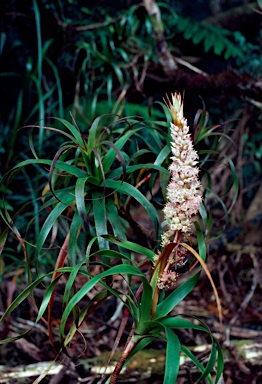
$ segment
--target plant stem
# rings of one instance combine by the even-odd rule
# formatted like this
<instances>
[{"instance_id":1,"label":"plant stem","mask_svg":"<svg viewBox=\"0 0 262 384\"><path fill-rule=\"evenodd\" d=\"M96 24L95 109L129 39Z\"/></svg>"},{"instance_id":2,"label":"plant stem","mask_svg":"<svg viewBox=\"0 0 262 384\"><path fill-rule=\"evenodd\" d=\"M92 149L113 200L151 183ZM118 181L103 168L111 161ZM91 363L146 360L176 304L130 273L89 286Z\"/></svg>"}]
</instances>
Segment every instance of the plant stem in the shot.
<instances>
[{"instance_id":1,"label":"plant stem","mask_svg":"<svg viewBox=\"0 0 262 384\"><path fill-rule=\"evenodd\" d=\"M120 359L119 360L116 365L113 373L110 380L109 384L115 384L119 374L120 374L121 370L122 369L125 362L128 357L137 344L138 342L138 340L136 340L132 337L127 343L123 352Z\"/></svg>"}]
</instances>

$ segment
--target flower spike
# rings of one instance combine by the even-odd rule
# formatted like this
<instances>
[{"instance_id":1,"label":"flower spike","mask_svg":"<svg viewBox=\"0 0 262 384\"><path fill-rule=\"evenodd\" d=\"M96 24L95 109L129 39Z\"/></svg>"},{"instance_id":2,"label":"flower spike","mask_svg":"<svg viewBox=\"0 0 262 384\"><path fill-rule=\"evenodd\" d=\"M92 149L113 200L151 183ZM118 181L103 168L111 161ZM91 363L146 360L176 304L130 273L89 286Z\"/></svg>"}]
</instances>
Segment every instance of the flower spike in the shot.
<instances>
[{"instance_id":1,"label":"flower spike","mask_svg":"<svg viewBox=\"0 0 262 384\"><path fill-rule=\"evenodd\" d=\"M177 274L171 271L174 265L182 265L185 256L185 252L179 245L183 237L190 235L193 222L192 218L199 210L202 199L198 177L199 169L195 166L198 162L198 154L194 149L187 121L183 115L183 100L180 94L174 93L172 96L172 103L168 97L166 103L172 117L171 130L171 138L172 162L169 168L171 172L171 180L167 188L167 202L163 210L165 219L169 220L167 227L167 231L162 235L161 244L163 248L171 242L177 242L176 250L170 256L162 274L159 278L158 286L161 289L170 287L177 278Z\"/></svg>"}]
</instances>

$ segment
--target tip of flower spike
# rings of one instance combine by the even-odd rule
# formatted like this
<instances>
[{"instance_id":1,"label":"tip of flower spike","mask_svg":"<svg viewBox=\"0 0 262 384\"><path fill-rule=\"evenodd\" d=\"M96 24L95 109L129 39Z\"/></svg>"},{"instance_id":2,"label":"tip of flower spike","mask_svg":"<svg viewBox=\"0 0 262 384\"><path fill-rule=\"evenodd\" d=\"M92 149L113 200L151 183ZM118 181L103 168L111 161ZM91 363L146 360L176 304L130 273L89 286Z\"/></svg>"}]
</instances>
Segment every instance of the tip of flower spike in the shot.
<instances>
[{"instance_id":1,"label":"tip of flower spike","mask_svg":"<svg viewBox=\"0 0 262 384\"><path fill-rule=\"evenodd\" d=\"M172 100L171 102L168 96L166 96L166 100L164 100L169 110L174 124L179 127L183 126L183 121L182 123L183 117L183 100L181 96L181 94L175 92L174 94L171 94L171 98Z\"/></svg>"}]
</instances>

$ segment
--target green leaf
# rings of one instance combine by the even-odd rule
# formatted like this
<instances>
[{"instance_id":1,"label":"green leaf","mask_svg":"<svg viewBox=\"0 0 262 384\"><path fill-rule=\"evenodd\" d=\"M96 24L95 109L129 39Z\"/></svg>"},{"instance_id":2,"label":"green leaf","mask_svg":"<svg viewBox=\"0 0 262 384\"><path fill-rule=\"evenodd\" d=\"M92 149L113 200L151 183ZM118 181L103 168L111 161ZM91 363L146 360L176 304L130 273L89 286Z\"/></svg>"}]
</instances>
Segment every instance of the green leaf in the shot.
<instances>
[{"instance_id":1,"label":"green leaf","mask_svg":"<svg viewBox=\"0 0 262 384\"><path fill-rule=\"evenodd\" d=\"M225 51L224 56L225 60L228 60L232 55L233 57L233 46L229 45L228 45Z\"/></svg>"},{"instance_id":2,"label":"green leaf","mask_svg":"<svg viewBox=\"0 0 262 384\"><path fill-rule=\"evenodd\" d=\"M139 306L140 314L140 316L138 328L137 332L139 333L139 328L145 321L149 321L151 319L152 299L152 295L153 291L152 288L149 283L146 279L143 279L143 288L141 302Z\"/></svg>"},{"instance_id":3,"label":"green leaf","mask_svg":"<svg viewBox=\"0 0 262 384\"><path fill-rule=\"evenodd\" d=\"M74 266L73 266L69 276L67 280L66 285L64 290L63 301L63 309L67 305L70 299L72 288L76 279L77 274L78 274L80 269L82 266L83 262L81 262Z\"/></svg>"},{"instance_id":4,"label":"green leaf","mask_svg":"<svg viewBox=\"0 0 262 384\"><path fill-rule=\"evenodd\" d=\"M208 332L208 331L205 327L199 326L187 320L180 318L178 318L173 316L170 316L166 317L157 319L159 320L157 321L165 327L168 327L172 329L193 329L201 331Z\"/></svg>"},{"instance_id":5,"label":"green leaf","mask_svg":"<svg viewBox=\"0 0 262 384\"><path fill-rule=\"evenodd\" d=\"M36 0L33 0L33 4L36 26L37 48L37 68L36 66L37 71L36 84L38 97L39 113L39 119L40 121L44 121L45 113L45 106L43 98L42 78L43 72L42 74L43 54L42 40L41 29L41 19L38 5ZM38 147L40 154L42 150L43 138L43 130L40 130L38 138Z\"/></svg>"},{"instance_id":6,"label":"green leaf","mask_svg":"<svg viewBox=\"0 0 262 384\"><path fill-rule=\"evenodd\" d=\"M3 315L0 319L1 323L21 302L25 300L28 295L31 294L34 288L45 279L45 277L53 273L54 272L52 272L47 275L45 275L39 278L28 286L15 300L11 303ZM60 274L60 275L56 277L52 283L49 286L45 294L41 305L38 314L37 318L35 322L36 324L41 319L47 307L51 297L52 293L56 286L58 281L61 277L63 273ZM4 339L5 340L0 340L0 345L3 344L13 341L17 340L23 337L31 331L33 327L30 328L30 329L16 337Z\"/></svg>"},{"instance_id":7,"label":"green leaf","mask_svg":"<svg viewBox=\"0 0 262 384\"><path fill-rule=\"evenodd\" d=\"M120 300L124 302L125 305L129 304L129 307L135 321L138 321L138 309L131 298L127 294L125 303L122 298L122 293L117 291L118 290L113 289L101 280L99 283L106 288L106 291L99 292L96 296L91 299L81 310L77 315L77 304L73 309L76 313L75 321L70 328L68 334L63 342L63 333L60 333L60 344L66 346L70 342L78 328L81 324L85 318L90 305L98 300L102 300L107 297L110 293L116 297ZM70 275L68 281L68 285L67 292L70 292L70 286L71 288L77 271L77 273L82 274L90 278L94 278L91 274L79 268L82 264L86 263L84 259L76 268L64 267L57 270L57 271L70 272ZM64 298L64 302L67 302L67 298ZM114 251L107 251L108 253Z\"/></svg>"},{"instance_id":8,"label":"green leaf","mask_svg":"<svg viewBox=\"0 0 262 384\"><path fill-rule=\"evenodd\" d=\"M170 173L167 169L161 166L154 163L155 164L151 164L143 163L144 164L140 164L132 166L128 166L126 170L128 174L129 173L132 173L136 171L137 170L143 169L156 170L160 172L164 173L167 175L171 174Z\"/></svg>"},{"instance_id":9,"label":"green leaf","mask_svg":"<svg viewBox=\"0 0 262 384\"><path fill-rule=\"evenodd\" d=\"M105 277L109 276L122 274L133 275L141 277L144 277L144 274L136 267L124 264L126 265L120 265L112 267L110 269L103 272L98 275L93 277L85 284L81 287L78 291L71 299L64 310L63 314L61 318L59 334L62 341L65 330L66 323L69 316L74 307L78 304L83 297L86 296L89 291L98 283Z\"/></svg>"},{"instance_id":10,"label":"green leaf","mask_svg":"<svg viewBox=\"0 0 262 384\"><path fill-rule=\"evenodd\" d=\"M178 338L174 333L173 331L166 327L165 330L167 339L166 356L166 362L164 378L164 384L172 384L176 383L180 362L180 353L181 345Z\"/></svg>"},{"instance_id":11,"label":"green leaf","mask_svg":"<svg viewBox=\"0 0 262 384\"><path fill-rule=\"evenodd\" d=\"M126 302L128 302L129 306L129 308L131 315L133 318L135 324L137 324L139 321L140 313L135 301L128 295L126 293L125 298L126 298Z\"/></svg>"},{"instance_id":12,"label":"green leaf","mask_svg":"<svg viewBox=\"0 0 262 384\"><path fill-rule=\"evenodd\" d=\"M55 278L50 284L47 289L43 298L41 305L39 309L37 318L35 322L37 323L42 317L47 308L50 301L50 299L54 290L56 287L59 280L63 275L63 272L60 272L60 275ZM54 272L52 272L48 274L52 274Z\"/></svg>"},{"instance_id":13,"label":"green leaf","mask_svg":"<svg viewBox=\"0 0 262 384\"><path fill-rule=\"evenodd\" d=\"M197 23L192 23L191 28L186 29L184 33L184 38L187 40L192 38L196 33L199 29L199 25L198 27Z\"/></svg>"},{"instance_id":14,"label":"green leaf","mask_svg":"<svg viewBox=\"0 0 262 384\"><path fill-rule=\"evenodd\" d=\"M222 350L218 341L214 338L215 344L216 342L217 354L217 370L215 383L219 383L218 382L220 378L223 373L224 367L224 361L223 354Z\"/></svg>"},{"instance_id":15,"label":"green leaf","mask_svg":"<svg viewBox=\"0 0 262 384\"><path fill-rule=\"evenodd\" d=\"M122 238L120 239L126 240L126 238L125 227L121 218L120 216L119 218L117 207L113 200L114 199L108 198L107 201L106 207L108 219L112 227L113 232L115 237L118 238ZM130 259L130 254L127 250L127 249L118 245L118 248L121 253L126 256L127 259ZM124 258L123 261L125 263L127 262Z\"/></svg>"},{"instance_id":16,"label":"green leaf","mask_svg":"<svg viewBox=\"0 0 262 384\"><path fill-rule=\"evenodd\" d=\"M196 233L198 241L199 254L204 261L206 260L206 246L204 236L200 226L198 222L195 221L194 224L196 229Z\"/></svg>"},{"instance_id":17,"label":"green leaf","mask_svg":"<svg viewBox=\"0 0 262 384\"><path fill-rule=\"evenodd\" d=\"M155 229L156 237L159 238L161 229L157 212L153 205L148 201L140 191L131 185L125 182L118 181L112 180L106 180L104 185L108 188L115 189L113 190L118 191L132 197L138 201L144 207L148 213L153 223Z\"/></svg>"},{"instance_id":18,"label":"green leaf","mask_svg":"<svg viewBox=\"0 0 262 384\"><path fill-rule=\"evenodd\" d=\"M83 224L83 227L86 231L88 227L88 221L85 203L85 184L88 179L89 178L78 178L76 182L75 190L75 194L76 204L78 212Z\"/></svg>"},{"instance_id":19,"label":"green leaf","mask_svg":"<svg viewBox=\"0 0 262 384\"><path fill-rule=\"evenodd\" d=\"M75 138L74 142L80 146L78 147L85 148L85 144L83 139L81 133L78 128L77 128L69 122L67 120L60 118L54 118L57 120L61 122L64 126L68 128L68 129L74 137Z\"/></svg>"},{"instance_id":20,"label":"green leaf","mask_svg":"<svg viewBox=\"0 0 262 384\"><path fill-rule=\"evenodd\" d=\"M121 218L119 217L117 207L113 200L114 199L108 198L106 203L107 215L112 227L114 234L117 238L126 239L126 237L123 223L121 222Z\"/></svg>"},{"instance_id":21,"label":"green leaf","mask_svg":"<svg viewBox=\"0 0 262 384\"><path fill-rule=\"evenodd\" d=\"M217 38L214 45L214 53L217 55L221 55L222 52L225 47L225 43L224 43L223 39L219 38Z\"/></svg>"},{"instance_id":22,"label":"green leaf","mask_svg":"<svg viewBox=\"0 0 262 384\"><path fill-rule=\"evenodd\" d=\"M13 310L17 308L18 305L26 299L33 290L46 276L47 275L44 275L36 280L23 290L15 299L9 306L4 313L0 319L0 322L2 322ZM0 340L0 344L2 344L1 342Z\"/></svg>"},{"instance_id":23,"label":"green leaf","mask_svg":"<svg viewBox=\"0 0 262 384\"><path fill-rule=\"evenodd\" d=\"M70 206L74 201L75 199L74 195L67 195L69 196L65 196L63 202L58 203L48 216L43 225L39 234L36 245L36 254L39 255L42 248L46 239L54 224L54 223L66 208Z\"/></svg>"},{"instance_id":24,"label":"green leaf","mask_svg":"<svg viewBox=\"0 0 262 384\"><path fill-rule=\"evenodd\" d=\"M33 328L32 326L31 328L19 335L12 337L0 340L0 345L3 345L8 343L13 342L20 339L25 337Z\"/></svg>"},{"instance_id":25,"label":"green leaf","mask_svg":"<svg viewBox=\"0 0 262 384\"><path fill-rule=\"evenodd\" d=\"M200 363L190 350L186 347L182 345L181 347L181 351L192 360L194 364L198 367L201 372L203 373L205 370L204 366ZM210 384L212 384L212 379L210 375L209 376L208 374L207 379L209 383Z\"/></svg>"},{"instance_id":26,"label":"green leaf","mask_svg":"<svg viewBox=\"0 0 262 384\"><path fill-rule=\"evenodd\" d=\"M203 222L204 226L205 229L207 225L208 216L205 206L203 202L201 202L199 212Z\"/></svg>"},{"instance_id":27,"label":"green leaf","mask_svg":"<svg viewBox=\"0 0 262 384\"><path fill-rule=\"evenodd\" d=\"M97 191L95 191L92 195L93 210L96 233L98 240L99 248L102 249L109 249L109 245L107 240L103 237L100 235L105 235L108 233L107 229L106 210L105 199L104 195Z\"/></svg>"},{"instance_id":28,"label":"green leaf","mask_svg":"<svg viewBox=\"0 0 262 384\"><path fill-rule=\"evenodd\" d=\"M167 298L157 305L155 317L155 319L158 319L165 316L172 310L192 291L196 284L199 278L200 274L200 272L198 272L180 286L173 291Z\"/></svg>"},{"instance_id":29,"label":"green leaf","mask_svg":"<svg viewBox=\"0 0 262 384\"><path fill-rule=\"evenodd\" d=\"M105 144L109 146L115 151L115 155L113 154L112 156L110 153L111 158L109 160L109 156L107 156L110 152L110 151L106 153L107 158L105 162L105 158L102 162L102 168L104 163L107 169L103 168L105 173L108 171L112 164L114 160L116 155L117 155L118 160L121 164L122 170L122 177L125 178L126 172L126 163L121 151L114 143L108 141L104 141L100 144Z\"/></svg>"},{"instance_id":30,"label":"green leaf","mask_svg":"<svg viewBox=\"0 0 262 384\"><path fill-rule=\"evenodd\" d=\"M225 204L221 198L210 188L206 186L203 187L207 190L207 191L212 193L216 198L222 207L225 213L226 225L228 222L228 211Z\"/></svg>"},{"instance_id":31,"label":"green leaf","mask_svg":"<svg viewBox=\"0 0 262 384\"><path fill-rule=\"evenodd\" d=\"M101 129L99 124L100 124L101 119L107 115L101 115L96 118L92 124L89 130L89 133L87 145L88 152L89 156L92 150L92 149L96 147L97 143L96 142L98 136L99 138L99 133Z\"/></svg>"},{"instance_id":32,"label":"green leaf","mask_svg":"<svg viewBox=\"0 0 262 384\"><path fill-rule=\"evenodd\" d=\"M150 334L156 336L154 337L158 337L163 329L163 327L159 322L151 320L141 321L143 320L139 319L139 322L135 330L136 335L138 335L142 337Z\"/></svg>"},{"instance_id":33,"label":"green leaf","mask_svg":"<svg viewBox=\"0 0 262 384\"><path fill-rule=\"evenodd\" d=\"M117 258L127 260L131 262L132 262L131 257L128 255L123 254L119 252L112 250L103 249L98 251L97 251L89 255L89 259L90 259L94 256L98 256L105 257L110 259L113 258Z\"/></svg>"},{"instance_id":34,"label":"green leaf","mask_svg":"<svg viewBox=\"0 0 262 384\"><path fill-rule=\"evenodd\" d=\"M158 265L154 267L153 271L153 275L151 277L150 284L152 288L152 289L154 293L157 288L158 278L160 271L160 265L161 267L160 262Z\"/></svg>"},{"instance_id":35,"label":"green leaf","mask_svg":"<svg viewBox=\"0 0 262 384\"><path fill-rule=\"evenodd\" d=\"M216 356L217 352L216 347L214 342L212 340L212 345L210 354L209 359L204 372L203 372L201 376L198 380L197 383L199 383L203 380L210 374L214 367L216 362Z\"/></svg>"},{"instance_id":36,"label":"green leaf","mask_svg":"<svg viewBox=\"0 0 262 384\"><path fill-rule=\"evenodd\" d=\"M101 291L92 298L88 304L84 306L84 308L80 310L79 316L77 320L77 324L75 323L71 326L68 332L64 341L64 346L67 346L70 342L74 336L77 331L78 328L82 323L86 317L86 315L90 307L94 302L98 302L101 301L108 296L108 292L106 291Z\"/></svg>"},{"instance_id":37,"label":"green leaf","mask_svg":"<svg viewBox=\"0 0 262 384\"><path fill-rule=\"evenodd\" d=\"M128 249L134 252L139 253L146 256L147 257L153 262L154 262L154 258L155 254L152 250L149 250L149 249L137 244L126 240L120 239L110 235L106 235L105 238L112 243L116 244L117 245L121 245L121 247Z\"/></svg>"},{"instance_id":38,"label":"green leaf","mask_svg":"<svg viewBox=\"0 0 262 384\"><path fill-rule=\"evenodd\" d=\"M65 162L57 161L56 164L55 168L63 170L68 173L76 177L85 177L87 176L86 172ZM46 165L50 165L51 167L52 161L50 160L49 160L29 159L31 160L26 160L22 162L21 162L14 167L5 175L6 177L12 172L20 169L27 165L39 164Z\"/></svg>"},{"instance_id":39,"label":"green leaf","mask_svg":"<svg viewBox=\"0 0 262 384\"><path fill-rule=\"evenodd\" d=\"M192 37L192 39L193 43L197 45L198 44L205 38L206 34L206 30L203 28L199 28Z\"/></svg>"},{"instance_id":40,"label":"green leaf","mask_svg":"<svg viewBox=\"0 0 262 384\"><path fill-rule=\"evenodd\" d=\"M161 151L162 147L161 139L157 131L158 130L153 130L151 126L147 128L142 130L138 135L137 133L137 137L141 138L145 143L148 148L154 153L157 154Z\"/></svg>"},{"instance_id":41,"label":"green leaf","mask_svg":"<svg viewBox=\"0 0 262 384\"><path fill-rule=\"evenodd\" d=\"M58 96L59 114L59 115L62 119L64 117L63 98L63 92L61 84L61 82L58 69L54 63L47 57L45 57L46 62L49 64L53 71L55 78L55 83L57 88ZM54 40L53 38L52 40Z\"/></svg>"},{"instance_id":42,"label":"green leaf","mask_svg":"<svg viewBox=\"0 0 262 384\"><path fill-rule=\"evenodd\" d=\"M166 159L169 155L171 151L171 150L169 145L166 145L159 153L154 163L154 165L160 166Z\"/></svg>"},{"instance_id":43,"label":"green leaf","mask_svg":"<svg viewBox=\"0 0 262 384\"><path fill-rule=\"evenodd\" d=\"M144 163L146 164L139 164L131 166L127 166L126 169L126 173L132 173L138 170L144 169L155 170L156 170L163 173L163 174L170 175L170 173L167 169L156 164L150 164ZM123 169L119 168L113 171L108 174L108 178L114 178L118 176L122 176L122 170Z\"/></svg>"},{"instance_id":44,"label":"green leaf","mask_svg":"<svg viewBox=\"0 0 262 384\"><path fill-rule=\"evenodd\" d=\"M69 265L72 266L76 265L77 245L77 241L81 227L82 223L82 221L79 216L77 212L76 212L73 217L72 224L71 222L70 229L70 234L68 246L68 257Z\"/></svg>"},{"instance_id":45,"label":"green leaf","mask_svg":"<svg viewBox=\"0 0 262 384\"><path fill-rule=\"evenodd\" d=\"M8 236L8 228L6 228L0 236L0 256L4 248L4 246ZM2 217L2 214L1 215Z\"/></svg>"},{"instance_id":46,"label":"green leaf","mask_svg":"<svg viewBox=\"0 0 262 384\"><path fill-rule=\"evenodd\" d=\"M105 174L108 172L116 156L116 146L119 150L120 149L124 146L131 136L135 134L136 130L129 130L118 139L114 144L115 147L110 148L110 149L105 156L102 162ZM123 172L123 170L120 171Z\"/></svg>"}]
</instances>

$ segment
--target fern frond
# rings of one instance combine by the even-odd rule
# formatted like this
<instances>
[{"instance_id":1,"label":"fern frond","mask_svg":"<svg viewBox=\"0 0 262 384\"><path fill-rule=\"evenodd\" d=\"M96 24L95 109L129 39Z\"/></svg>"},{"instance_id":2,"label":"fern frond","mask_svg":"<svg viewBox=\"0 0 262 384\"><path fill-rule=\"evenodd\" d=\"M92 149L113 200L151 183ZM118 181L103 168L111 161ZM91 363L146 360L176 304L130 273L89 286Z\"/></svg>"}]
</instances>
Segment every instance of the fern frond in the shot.
<instances>
[{"instance_id":1,"label":"fern frond","mask_svg":"<svg viewBox=\"0 0 262 384\"><path fill-rule=\"evenodd\" d=\"M204 45L204 51L207 52L213 49L216 55L223 55L226 60L232 57L237 57L243 59L244 55L242 51L238 45L235 38L235 34L230 31L226 29L211 25L206 24L201 22L192 20L192 19L179 16L176 20L176 26L177 32L182 32L185 39L188 40L192 40L193 44L197 45L202 41Z\"/></svg>"}]
</instances>

